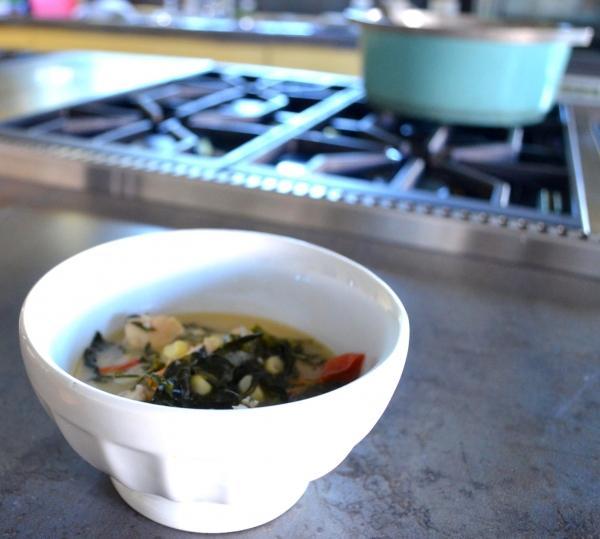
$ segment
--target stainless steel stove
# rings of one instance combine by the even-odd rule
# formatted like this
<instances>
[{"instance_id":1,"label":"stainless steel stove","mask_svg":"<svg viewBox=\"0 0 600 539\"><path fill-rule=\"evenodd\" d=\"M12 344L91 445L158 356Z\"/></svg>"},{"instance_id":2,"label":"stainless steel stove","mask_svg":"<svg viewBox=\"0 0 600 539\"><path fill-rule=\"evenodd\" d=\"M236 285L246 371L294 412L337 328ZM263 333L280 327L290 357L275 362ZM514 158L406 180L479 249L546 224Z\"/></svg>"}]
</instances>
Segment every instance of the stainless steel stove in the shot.
<instances>
[{"instance_id":1,"label":"stainless steel stove","mask_svg":"<svg viewBox=\"0 0 600 539\"><path fill-rule=\"evenodd\" d=\"M303 72L246 66L209 66L194 76L90 102L86 102L47 113L14 120L1 125L0 132L4 135L68 147L110 152L114 155L159 159L164 162L179 162L214 169L230 165L264 147L274 140L283 140L299 126L307 124L321 109L320 103L334 96L343 98L356 93L349 80L325 73L310 77Z\"/></svg>"},{"instance_id":2,"label":"stainless steel stove","mask_svg":"<svg viewBox=\"0 0 600 539\"><path fill-rule=\"evenodd\" d=\"M255 156L243 167L245 171L299 179L338 188L338 193L372 196L407 205L423 204L447 213L456 210L523 219L581 230L588 230L581 209L581 192L567 143L568 108L556 107L543 123L529 127L510 129L496 129L440 125L372 110L363 98L336 113L331 115L314 127L283 143L275 149Z\"/></svg>"},{"instance_id":3,"label":"stainless steel stove","mask_svg":"<svg viewBox=\"0 0 600 539\"><path fill-rule=\"evenodd\" d=\"M597 275L597 241L589 219L576 116L577 107L560 103L541 124L511 129L497 129L439 125L370 108L358 79L328 74L254 66L206 64L206 68L190 77L0 124L0 154L11 158L4 175L60 186L237 212L269 219L299 222L308 226L325 226L384 239L457 252L469 252ZM578 245L574 261L554 247L554 255L542 246L562 239L562 245ZM524 242L534 246L524 251Z\"/></svg>"}]
</instances>

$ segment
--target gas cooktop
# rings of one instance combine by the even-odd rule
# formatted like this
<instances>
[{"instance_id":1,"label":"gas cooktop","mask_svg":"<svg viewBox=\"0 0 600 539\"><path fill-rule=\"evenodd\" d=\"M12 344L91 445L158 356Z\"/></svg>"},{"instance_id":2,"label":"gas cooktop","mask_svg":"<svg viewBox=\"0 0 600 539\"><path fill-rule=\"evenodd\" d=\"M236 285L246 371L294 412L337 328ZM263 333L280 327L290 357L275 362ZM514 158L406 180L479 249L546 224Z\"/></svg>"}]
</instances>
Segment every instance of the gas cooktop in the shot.
<instances>
[{"instance_id":1,"label":"gas cooktop","mask_svg":"<svg viewBox=\"0 0 600 539\"><path fill-rule=\"evenodd\" d=\"M246 163L246 171L299 179L338 188L340 192L386 197L408 204L423 203L448 211L460 209L521 217L575 227L581 226L578 194L566 141L566 108L557 106L539 125L509 129L498 129L441 125L374 110L361 99L272 150L255 156Z\"/></svg>"},{"instance_id":2,"label":"gas cooktop","mask_svg":"<svg viewBox=\"0 0 600 539\"><path fill-rule=\"evenodd\" d=\"M208 69L194 76L171 82L12 121L2 125L1 133L67 146L108 151L118 154L187 162L201 164L205 167L219 168L260 147L274 138L282 136L311 116L310 112L322 101L344 89L332 75L324 74L306 79L301 72L284 72L274 69L228 66L217 69Z\"/></svg>"},{"instance_id":3,"label":"gas cooktop","mask_svg":"<svg viewBox=\"0 0 600 539\"><path fill-rule=\"evenodd\" d=\"M511 129L499 129L441 125L370 108L358 79L329 74L241 65L212 65L194 76L41 114L13 120L0 125L2 140L17 140L48 150L70 151L88 161L164 172L166 182L171 174L209 181L227 177L226 183L280 193L369 206L419 208L424 212L445 215L477 215L482 222L490 219L509 220L586 232L581 182L569 132L569 106L557 106L541 124Z\"/></svg>"}]
</instances>

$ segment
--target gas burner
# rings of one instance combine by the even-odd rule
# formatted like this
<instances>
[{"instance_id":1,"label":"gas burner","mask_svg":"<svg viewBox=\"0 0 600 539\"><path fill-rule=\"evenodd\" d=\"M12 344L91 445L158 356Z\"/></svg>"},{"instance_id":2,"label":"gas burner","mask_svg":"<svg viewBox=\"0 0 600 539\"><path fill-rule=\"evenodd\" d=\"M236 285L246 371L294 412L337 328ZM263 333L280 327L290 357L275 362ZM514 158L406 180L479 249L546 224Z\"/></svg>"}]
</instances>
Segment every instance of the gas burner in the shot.
<instances>
[{"instance_id":1,"label":"gas burner","mask_svg":"<svg viewBox=\"0 0 600 539\"><path fill-rule=\"evenodd\" d=\"M277 175L327 183L373 194L383 194L441 205L501 213L524 212L528 215L535 213L538 218L559 221L573 214L572 193L564 142L564 127L559 108L554 109L542 124L511 129L480 128L468 126L446 126L372 110L366 102L359 101L254 161L259 167L272 167Z\"/></svg>"},{"instance_id":2,"label":"gas burner","mask_svg":"<svg viewBox=\"0 0 600 539\"><path fill-rule=\"evenodd\" d=\"M237 70L232 72L226 69L206 72L189 78L152 87L10 123L9 127L36 139L124 152L144 153L154 158L200 157L205 160L220 158L256 139L268 135L272 128L291 125L301 115L317 104L338 92L341 87L325 83L310 83L267 76L246 75Z\"/></svg>"}]
</instances>

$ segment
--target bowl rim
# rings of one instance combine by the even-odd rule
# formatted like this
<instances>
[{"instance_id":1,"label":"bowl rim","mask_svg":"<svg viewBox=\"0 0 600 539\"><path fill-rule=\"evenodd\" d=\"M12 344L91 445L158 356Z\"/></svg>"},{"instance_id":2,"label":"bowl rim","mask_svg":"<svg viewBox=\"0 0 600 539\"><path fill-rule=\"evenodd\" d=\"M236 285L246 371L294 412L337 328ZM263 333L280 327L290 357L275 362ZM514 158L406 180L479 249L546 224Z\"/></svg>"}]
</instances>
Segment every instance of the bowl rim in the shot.
<instances>
[{"instance_id":1,"label":"bowl rim","mask_svg":"<svg viewBox=\"0 0 600 539\"><path fill-rule=\"evenodd\" d=\"M105 404L129 408L133 412L151 412L157 414L190 414L211 413L228 414L232 417L234 412L247 413L251 410L254 416L277 413L277 410L284 410L292 407L313 406L335 398L343 392L349 392L371 380L376 372L396 357L404 364L408 348L410 331L409 318L402 301L389 285L372 271L348 257L330 249L296 238L278 234L247 230L222 228L191 228L185 229L163 230L131 235L101 243L81 251L63 260L42 275L29 290L21 308L19 318L19 334L21 345L28 343L28 349L33 353L34 359L49 367L56 378L69 384L69 389L85 399L98 400ZM330 257L369 277L384 291L394 304L398 311L399 330L397 339L389 353L366 372L351 382L331 391L301 400L262 407L229 409L197 408L185 408L156 405L147 402L130 399L95 387L77 378L57 364L49 355L38 350L28 334L26 320L28 307L33 300L37 289L42 286L49 275L60 271L74 259L115 244L126 243L153 236L193 234L211 234L211 233L251 235L266 238L313 251Z\"/></svg>"}]
</instances>

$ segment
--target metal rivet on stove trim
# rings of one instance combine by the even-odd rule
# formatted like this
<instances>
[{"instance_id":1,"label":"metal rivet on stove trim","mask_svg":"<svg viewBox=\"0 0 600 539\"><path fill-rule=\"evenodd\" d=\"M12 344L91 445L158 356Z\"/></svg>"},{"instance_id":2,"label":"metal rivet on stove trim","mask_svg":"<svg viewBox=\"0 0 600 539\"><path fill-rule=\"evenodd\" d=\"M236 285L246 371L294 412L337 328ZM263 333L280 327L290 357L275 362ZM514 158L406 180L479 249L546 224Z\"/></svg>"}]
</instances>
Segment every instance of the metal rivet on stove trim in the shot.
<instances>
[{"instance_id":1,"label":"metal rivet on stove trim","mask_svg":"<svg viewBox=\"0 0 600 539\"><path fill-rule=\"evenodd\" d=\"M361 201L362 204L369 207L373 207L377 205L377 200L374 196L370 195L366 194L368 195L363 195Z\"/></svg>"},{"instance_id":2,"label":"metal rivet on stove trim","mask_svg":"<svg viewBox=\"0 0 600 539\"><path fill-rule=\"evenodd\" d=\"M293 187L292 192L295 196L297 196L302 197L307 195L309 191L310 187L308 183L302 181L297 181Z\"/></svg>"},{"instance_id":3,"label":"metal rivet on stove trim","mask_svg":"<svg viewBox=\"0 0 600 539\"><path fill-rule=\"evenodd\" d=\"M249 188L252 189L257 188L261 185L262 177L258 175L254 174L247 177L245 185Z\"/></svg>"},{"instance_id":4,"label":"metal rivet on stove trim","mask_svg":"<svg viewBox=\"0 0 600 539\"><path fill-rule=\"evenodd\" d=\"M360 197L357 193L351 192L347 193L343 196L343 201L348 204L353 205L354 205L360 202Z\"/></svg>"},{"instance_id":5,"label":"metal rivet on stove trim","mask_svg":"<svg viewBox=\"0 0 600 539\"><path fill-rule=\"evenodd\" d=\"M415 205L413 202L409 201L401 201L397 204L397 208L403 211L405 211L410 212L415 211Z\"/></svg>"},{"instance_id":6,"label":"metal rivet on stove trim","mask_svg":"<svg viewBox=\"0 0 600 539\"><path fill-rule=\"evenodd\" d=\"M146 168L150 171L158 171L160 167L160 162L156 160L148 160L146 164Z\"/></svg>"},{"instance_id":7,"label":"metal rivet on stove trim","mask_svg":"<svg viewBox=\"0 0 600 539\"><path fill-rule=\"evenodd\" d=\"M164 174L172 174L174 168L172 163L170 162L162 162L159 168L159 172L163 173Z\"/></svg>"},{"instance_id":8,"label":"metal rivet on stove trim","mask_svg":"<svg viewBox=\"0 0 600 539\"><path fill-rule=\"evenodd\" d=\"M294 186L294 182L289 179L283 179L279 181L275 189L278 193L283 194L289 194L292 190Z\"/></svg>"},{"instance_id":9,"label":"metal rivet on stove trim","mask_svg":"<svg viewBox=\"0 0 600 539\"><path fill-rule=\"evenodd\" d=\"M578 239L585 241L589 239L590 237L589 235L582 230L578 230L580 231L577 231L577 235Z\"/></svg>"},{"instance_id":10,"label":"metal rivet on stove trim","mask_svg":"<svg viewBox=\"0 0 600 539\"><path fill-rule=\"evenodd\" d=\"M267 177L262 179L261 185L261 189L265 191L272 191L276 189L278 182L277 178L271 177Z\"/></svg>"},{"instance_id":11,"label":"metal rivet on stove trim","mask_svg":"<svg viewBox=\"0 0 600 539\"><path fill-rule=\"evenodd\" d=\"M463 209L453 209L451 212L451 216L455 219L464 221L469 219L470 213Z\"/></svg>"},{"instance_id":12,"label":"metal rivet on stove trim","mask_svg":"<svg viewBox=\"0 0 600 539\"><path fill-rule=\"evenodd\" d=\"M192 179L196 179L201 177L202 175L202 170L199 166L195 165L193 165L188 168L188 173L187 171L188 178Z\"/></svg>"},{"instance_id":13,"label":"metal rivet on stove trim","mask_svg":"<svg viewBox=\"0 0 600 539\"><path fill-rule=\"evenodd\" d=\"M216 173L215 182L224 184L229 183L230 179L231 176L229 172L225 170L223 170Z\"/></svg>"},{"instance_id":14,"label":"metal rivet on stove trim","mask_svg":"<svg viewBox=\"0 0 600 539\"><path fill-rule=\"evenodd\" d=\"M340 189L336 188L331 188L327 190L326 198L330 201L333 202L337 202L341 200L344 196L344 192Z\"/></svg>"},{"instance_id":15,"label":"metal rivet on stove trim","mask_svg":"<svg viewBox=\"0 0 600 539\"><path fill-rule=\"evenodd\" d=\"M174 166L174 170L173 173L177 176L181 176L181 177L185 176L189 176L189 169L188 165L183 163L179 163Z\"/></svg>"},{"instance_id":16,"label":"metal rivet on stove trim","mask_svg":"<svg viewBox=\"0 0 600 539\"><path fill-rule=\"evenodd\" d=\"M120 158L118 156L114 155L110 155L107 159L107 164L114 167L119 165Z\"/></svg>"},{"instance_id":17,"label":"metal rivet on stove trim","mask_svg":"<svg viewBox=\"0 0 600 539\"><path fill-rule=\"evenodd\" d=\"M325 197L327 193L327 189L324 185L318 184L316 184L311 187L308 194L310 198L315 199L321 199Z\"/></svg>"},{"instance_id":18,"label":"metal rivet on stove trim","mask_svg":"<svg viewBox=\"0 0 600 539\"><path fill-rule=\"evenodd\" d=\"M199 173L199 177L203 180L208 181L214 181L216 177L217 170L213 168L203 169L200 167L198 167L200 171Z\"/></svg>"},{"instance_id":19,"label":"metal rivet on stove trim","mask_svg":"<svg viewBox=\"0 0 600 539\"><path fill-rule=\"evenodd\" d=\"M129 156L122 156L120 159L119 166L123 167L124 168L129 168L131 167L133 163L133 159Z\"/></svg>"},{"instance_id":20,"label":"metal rivet on stove trim","mask_svg":"<svg viewBox=\"0 0 600 539\"><path fill-rule=\"evenodd\" d=\"M138 157L133 159L132 164L132 168L136 170L140 170L144 169L146 165L146 161L142 158Z\"/></svg>"},{"instance_id":21,"label":"metal rivet on stove trim","mask_svg":"<svg viewBox=\"0 0 600 539\"><path fill-rule=\"evenodd\" d=\"M274 190L283 195L287 195L292 192L292 190L294 187L294 182L288 178L283 178L277 182L277 186Z\"/></svg>"},{"instance_id":22,"label":"metal rivet on stove trim","mask_svg":"<svg viewBox=\"0 0 600 539\"><path fill-rule=\"evenodd\" d=\"M245 183L246 179L246 175L240 172L235 172L231 175L230 179L232 185L242 185Z\"/></svg>"}]
</instances>

